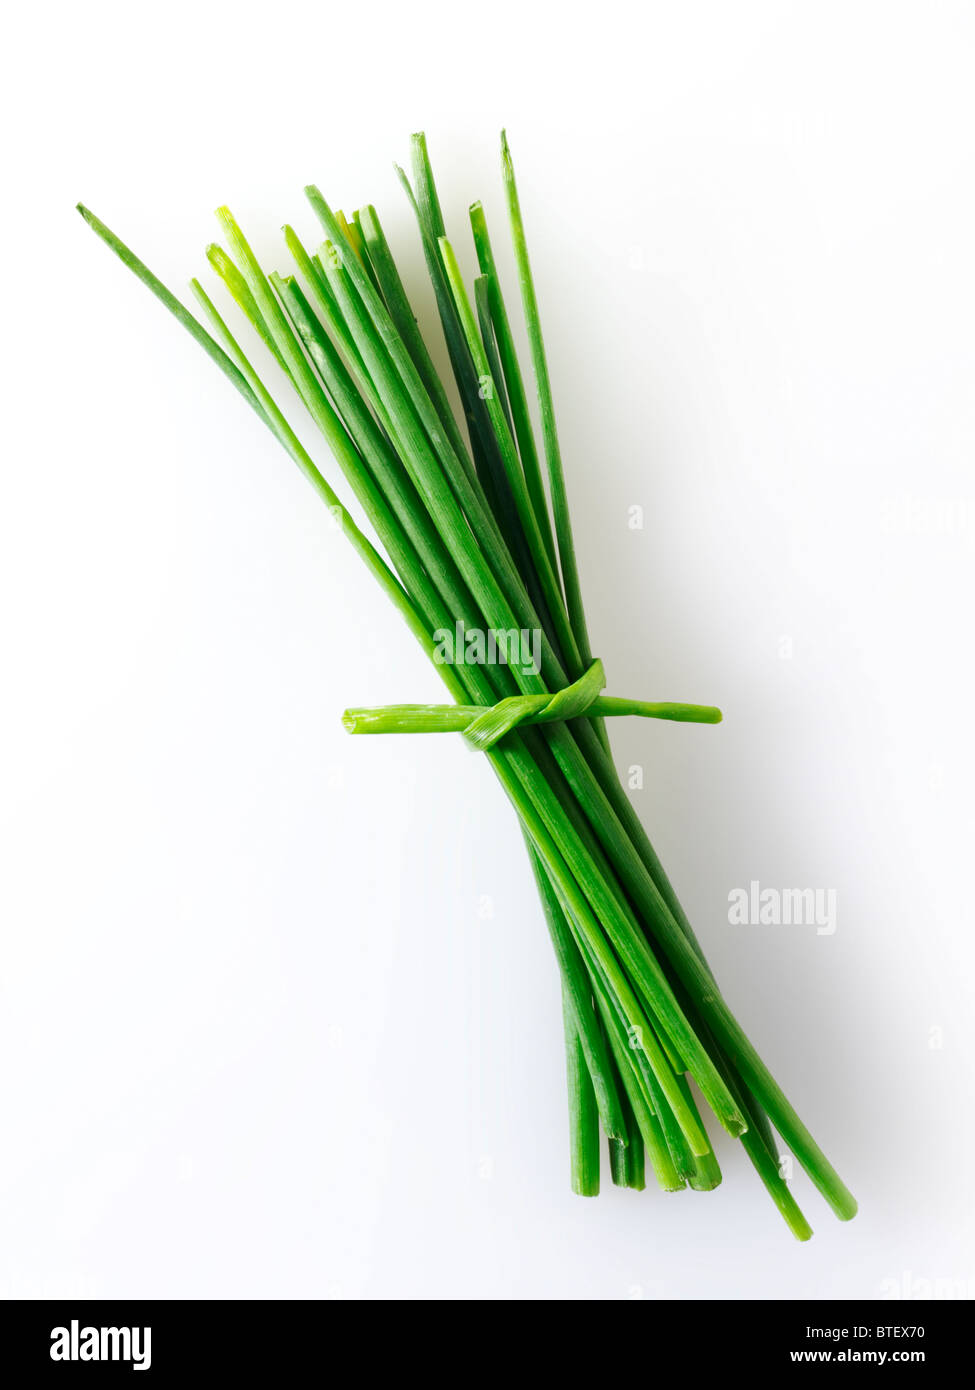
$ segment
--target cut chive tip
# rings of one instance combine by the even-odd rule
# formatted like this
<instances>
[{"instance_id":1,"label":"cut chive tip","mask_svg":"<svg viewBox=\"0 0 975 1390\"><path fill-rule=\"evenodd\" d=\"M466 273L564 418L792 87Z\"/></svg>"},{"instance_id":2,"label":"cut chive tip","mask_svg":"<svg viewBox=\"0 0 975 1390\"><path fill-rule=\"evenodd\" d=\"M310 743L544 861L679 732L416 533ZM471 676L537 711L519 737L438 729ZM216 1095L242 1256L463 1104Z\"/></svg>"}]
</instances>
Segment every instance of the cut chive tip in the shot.
<instances>
[{"instance_id":1,"label":"cut chive tip","mask_svg":"<svg viewBox=\"0 0 975 1390\"><path fill-rule=\"evenodd\" d=\"M721 1177L704 1177L694 1174L687 1178L688 1185L692 1190L704 1192L715 1190L721 1183Z\"/></svg>"},{"instance_id":2,"label":"cut chive tip","mask_svg":"<svg viewBox=\"0 0 975 1390\"><path fill-rule=\"evenodd\" d=\"M813 1229L805 1216L798 1207L789 1213L787 1220L787 1225L797 1240L801 1242L805 1242L811 1239L814 1233Z\"/></svg>"}]
</instances>

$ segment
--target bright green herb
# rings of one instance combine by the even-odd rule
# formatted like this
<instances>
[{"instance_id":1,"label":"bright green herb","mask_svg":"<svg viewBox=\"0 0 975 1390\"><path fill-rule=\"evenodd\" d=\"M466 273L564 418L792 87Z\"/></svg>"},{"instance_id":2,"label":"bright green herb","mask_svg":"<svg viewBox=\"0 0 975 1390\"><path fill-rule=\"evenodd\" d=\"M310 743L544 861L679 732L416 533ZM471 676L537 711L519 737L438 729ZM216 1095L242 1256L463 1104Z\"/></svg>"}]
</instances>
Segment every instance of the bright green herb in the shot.
<instances>
[{"instance_id":1,"label":"bright green herb","mask_svg":"<svg viewBox=\"0 0 975 1390\"><path fill-rule=\"evenodd\" d=\"M571 1182L581 1195L599 1192L599 1129L608 1137L611 1180L619 1186L643 1189L648 1168L664 1191L714 1189L722 1175L688 1082L691 1078L722 1127L738 1139L792 1232L802 1241L812 1234L784 1179L773 1125L840 1219L853 1217L857 1205L753 1048L718 990L696 937L621 784L610 756L604 718L628 715L702 723L720 722L717 708L606 697L602 662L592 660L539 312L510 152L502 136L504 184L541 424L542 452L536 444L528 398L482 206L471 207L471 226L480 271L470 295L446 231L424 136L413 137L413 184L399 171L413 208L463 411L463 425L455 419L374 208L334 214L315 186L305 190L326 241L311 254L290 226L283 233L298 274L265 273L229 210L217 212L229 249L209 246L206 258L255 333L254 345L284 369L296 399L320 432L375 532L381 551L356 526L205 290L191 283L210 333L92 213L79 207L87 222L201 345L310 480L438 670L454 704L347 710L343 722L354 733L458 732L489 759L520 820L561 977L569 1101ZM504 634L500 660L442 659L443 634ZM512 637L531 635L534 660L518 659Z\"/></svg>"}]
</instances>

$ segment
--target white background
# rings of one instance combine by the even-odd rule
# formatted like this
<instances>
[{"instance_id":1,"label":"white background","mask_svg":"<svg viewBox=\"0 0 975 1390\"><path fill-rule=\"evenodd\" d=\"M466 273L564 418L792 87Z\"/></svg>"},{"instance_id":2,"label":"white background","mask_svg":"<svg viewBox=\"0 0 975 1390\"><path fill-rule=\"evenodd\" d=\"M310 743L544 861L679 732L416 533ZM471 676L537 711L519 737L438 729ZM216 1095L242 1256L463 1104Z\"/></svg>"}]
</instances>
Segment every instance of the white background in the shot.
<instances>
[{"instance_id":1,"label":"white background","mask_svg":"<svg viewBox=\"0 0 975 1390\"><path fill-rule=\"evenodd\" d=\"M0 1290L4 1295L548 1298L879 1296L927 1280L972 1281L972 581L975 324L975 15L967 3L525 5L212 5L34 7L6 20L5 76L3 645ZM411 218L391 169L417 127L428 131L450 229L469 269L466 205L482 196L509 272L497 145L502 123L512 139L546 329L594 644L617 694L721 703L719 729L621 722L612 732L619 759L647 770L637 803L739 1016L862 1203L854 1223L839 1225L803 1177L795 1185L817 1233L807 1246L792 1241L738 1147L717 1137L726 1182L713 1194L569 1194L558 982L515 822L488 769L455 738L350 740L338 721L345 705L439 698L440 684L288 460L192 344L86 229L72 207L82 197L177 288L202 270L216 204L229 201L269 266L287 266L279 225L315 234L301 187L314 179L336 206L375 201L427 324L431 305ZM751 882L837 890L838 931L728 925L727 893Z\"/></svg>"}]
</instances>

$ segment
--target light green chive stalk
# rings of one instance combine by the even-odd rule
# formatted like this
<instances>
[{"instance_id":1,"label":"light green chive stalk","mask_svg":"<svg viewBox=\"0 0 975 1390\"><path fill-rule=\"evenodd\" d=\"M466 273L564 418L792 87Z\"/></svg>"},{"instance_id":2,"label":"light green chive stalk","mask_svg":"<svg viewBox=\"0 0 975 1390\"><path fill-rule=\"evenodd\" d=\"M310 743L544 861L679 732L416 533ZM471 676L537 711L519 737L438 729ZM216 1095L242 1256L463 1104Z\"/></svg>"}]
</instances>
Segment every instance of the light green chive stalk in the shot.
<instances>
[{"instance_id":1,"label":"light green chive stalk","mask_svg":"<svg viewBox=\"0 0 975 1390\"><path fill-rule=\"evenodd\" d=\"M856 1203L742 1030L714 981L702 949L614 768L604 720L626 716L715 725L722 715L714 706L642 701L606 695L604 666L591 654L538 304L510 151L502 136L503 176L541 430L541 451L483 208L475 202L469 214L479 272L469 291L446 228L424 136L413 137L413 183L398 171L414 212L463 413L456 418L373 206L346 215L333 211L314 185L305 190L325 241L311 252L291 226L283 229L294 272L267 274L228 208L216 214L227 245L206 248L209 265L250 328L257 353L283 369L288 402L273 400L254 361L197 279L191 285L209 331L94 214L78 206L89 225L197 341L311 482L440 675L452 704L348 709L344 726L355 734L456 733L489 760L520 822L559 971L569 1100L570 1172L573 1191L592 1196L600 1190L600 1131L606 1136L612 1183L641 1191L650 1173L663 1191L714 1189L722 1177L694 1089L727 1133L738 1139L791 1232L802 1241L812 1234L786 1183L776 1132L841 1220L855 1215ZM288 420L294 408L313 423L369 522L375 542L361 531ZM502 639L471 660L486 634ZM455 636L454 650L444 655L444 634Z\"/></svg>"}]
</instances>

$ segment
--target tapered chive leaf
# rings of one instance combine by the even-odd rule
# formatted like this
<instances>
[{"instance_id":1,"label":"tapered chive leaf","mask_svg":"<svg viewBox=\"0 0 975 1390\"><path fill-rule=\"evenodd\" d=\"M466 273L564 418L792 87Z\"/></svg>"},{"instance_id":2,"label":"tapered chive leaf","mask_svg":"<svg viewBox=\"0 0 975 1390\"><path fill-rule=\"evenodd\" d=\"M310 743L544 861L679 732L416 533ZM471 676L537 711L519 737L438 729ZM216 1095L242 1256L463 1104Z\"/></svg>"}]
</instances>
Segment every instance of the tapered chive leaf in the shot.
<instances>
[{"instance_id":1,"label":"tapered chive leaf","mask_svg":"<svg viewBox=\"0 0 975 1390\"><path fill-rule=\"evenodd\" d=\"M570 677L576 679L589 663L582 662L557 579L550 565L527 490L516 448L502 410L453 248L446 237L441 237L438 242L447 281L454 300L458 320L482 387L482 395L499 447L509 486L530 551L548 611L553 621Z\"/></svg>"},{"instance_id":2,"label":"tapered chive leaf","mask_svg":"<svg viewBox=\"0 0 975 1390\"><path fill-rule=\"evenodd\" d=\"M583 663L589 663L591 651L582 597L548 366L520 204L506 133L502 131L502 160L510 223L538 397L558 548L569 616Z\"/></svg>"},{"instance_id":3,"label":"tapered chive leaf","mask_svg":"<svg viewBox=\"0 0 975 1390\"><path fill-rule=\"evenodd\" d=\"M392 438L454 561L494 630L540 629L540 620L531 605L502 538L481 499L461 469L446 470L437 451L450 448L428 395L391 320L354 258L335 257L323 263L341 310L388 414ZM325 227L337 224L316 190L306 190ZM516 677L523 688L537 694L545 687L539 678L516 669ZM542 631L541 646L543 665L562 673Z\"/></svg>"},{"instance_id":4,"label":"tapered chive leaf","mask_svg":"<svg viewBox=\"0 0 975 1390\"><path fill-rule=\"evenodd\" d=\"M190 334L210 357L254 410L264 418L262 410L249 386L227 355L174 295L132 251L89 209L79 202L76 209L95 233L155 296Z\"/></svg>"},{"instance_id":5,"label":"tapered chive leaf","mask_svg":"<svg viewBox=\"0 0 975 1390\"><path fill-rule=\"evenodd\" d=\"M490 285L488 276L480 275L474 280L475 305L482 346L486 357L491 378L505 417L509 431L513 433L514 427L506 390L502 366L498 356L497 345L490 310Z\"/></svg>"},{"instance_id":6,"label":"tapered chive leaf","mask_svg":"<svg viewBox=\"0 0 975 1390\"><path fill-rule=\"evenodd\" d=\"M402 587L376 550L355 524L351 516L299 440L241 349L200 283L194 279L191 286L225 346L227 353L248 384L273 431L329 508L344 533L414 633L424 643L428 641L425 626Z\"/></svg>"},{"instance_id":7,"label":"tapered chive leaf","mask_svg":"<svg viewBox=\"0 0 975 1390\"><path fill-rule=\"evenodd\" d=\"M443 550L439 535L422 505L387 436L373 418L334 346L299 288L273 273L270 280L360 455L414 549L423 568L425 593L432 586L454 611L465 611L472 601L455 567Z\"/></svg>"},{"instance_id":8,"label":"tapered chive leaf","mask_svg":"<svg viewBox=\"0 0 975 1390\"><path fill-rule=\"evenodd\" d=\"M210 243L206 252L209 263L221 279L235 301L262 339L282 369L287 371L284 360L248 286L244 277L226 251L216 243Z\"/></svg>"},{"instance_id":9,"label":"tapered chive leaf","mask_svg":"<svg viewBox=\"0 0 975 1390\"><path fill-rule=\"evenodd\" d=\"M361 221L360 213L358 209L353 215L353 222L349 224L350 238L357 255L378 294L383 297L383 291L364 237Z\"/></svg>"},{"instance_id":10,"label":"tapered chive leaf","mask_svg":"<svg viewBox=\"0 0 975 1390\"><path fill-rule=\"evenodd\" d=\"M549 514L524 384L482 205L477 201L468 209L480 271L487 281L488 304L513 420L513 424L528 490L551 565L556 570L558 563Z\"/></svg>"},{"instance_id":11,"label":"tapered chive leaf","mask_svg":"<svg viewBox=\"0 0 975 1390\"><path fill-rule=\"evenodd\" d=\"M309 255L292 227L287 224L282 228L286 243L305 281L307 289L321 321L326 324L336 339L346 359L353 367L360 379L365 377L365 369L360 355L340 313L321 261L318 257Z\"/></svg>"},{"instance_id":12,"label":"tapered chive leaf","mask_svg":"<svg viewBox=\"0 0 975 1390\"><path fill-rule=\"evenodd\" d=\"M425 259L433 287L452 370L461 400L470 439L477 483L483 492L489 511L513 556L529 594L545 621L551 624L551 619L538 599L533 557L525 537L497 439L484 403L483 379L475 367L444 271L438 247L444 227L424 137L416 134L413 138L413 157L417 194L415 198L405 175L399 171L417 219Z\"/></svg>"},{"instance_id":13,"label":"tapered chive leaf","mask_svg":"<svg viewBox=\"0 0 975 1390\"><path fill-rule=\"evenodd\" d=\"M371 204L357 214L365 243L390 315L412 359L458 457L464 457L466 449L443 385L424 341L375 209Z\"/></svg>"}]
</instances>

